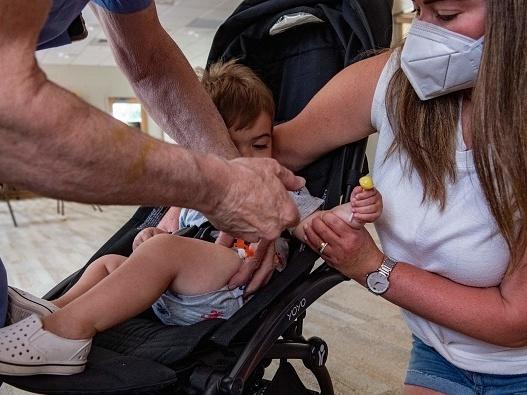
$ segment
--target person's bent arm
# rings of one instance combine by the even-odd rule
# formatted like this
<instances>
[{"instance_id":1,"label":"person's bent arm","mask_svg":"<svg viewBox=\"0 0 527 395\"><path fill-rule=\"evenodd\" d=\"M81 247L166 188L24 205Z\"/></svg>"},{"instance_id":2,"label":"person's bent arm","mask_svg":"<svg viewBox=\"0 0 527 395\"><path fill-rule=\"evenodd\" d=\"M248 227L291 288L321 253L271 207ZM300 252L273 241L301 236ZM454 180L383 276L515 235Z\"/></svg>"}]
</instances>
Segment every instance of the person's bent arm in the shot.
<instances>
[{"instance_id":1,"label":"person's bent arm","mask_svg":"<svg viewBox=\"0 0 527 395\"><path fill-rule=\"evenodd\" d=\"M273 155L280 163L293 170L298 170L317 159L324 154L339 147L359 140L375 132L371 124L371 112L374 93L383 68L391 53L386 52L349 66L334 77L317 93L300 114L290 121L276 126L273 135Z\"/></svg>"},{"instance_id":2,"label":"person's bent arm","mask_svg":"<svg viewBox=\"0 0 527 395\"><path fill-rule=\"evenodd\" d=\"M112 51L118 64L127 77L137 95L145 106L148 112L160 127L182 146L204 152L217 154L229 159L240 156L229 136L223 121L212 101L199 82L198 78L180 49L160 24L154 2L150 6L144 10L129 14L113 13L95 5L91 7L97 15L109 40Z\"/></svg>"},{"instance_id":3,"label":"person's bent arm","mask_svg":"<svg viewBox=\"0 0 527 395\"><path fill-rule=\"evenodd\" d=\"M394 268L390 276L390 287L382 297L411 312L438 324L486 342L506 347L527 347L527 302L527 289L524 285L527 280L527 254L525 254L520 268L511 275L505 276L500 285L495 287L482 288L463 285L436 274L416 267L408 263L400 262ZM329 213L313 220L306 232L311 247L317 249L323 239L328 245L324 251L324 257L330 265L365 286L366 275L379 269L383 256L366 230L353 230L343 221L336 216Z\"/></svg>"},{"instance_id":4,"label":"person's bent arm","mask_svg":"<svg viewBox=\"0 0 527 395\"><path fill-rule=\"evenodd\" d=\"M0 131L2 143L0 147L0 177L5 182L28 188L43 195L84 202L128 204L139 202L155 205L170 203L195 205L206 200L205 191L200 187L207 177L200 167L206 163L205 157L188 152L181 148L160 142L138 132L76 98L74 95L49 82L35 64L21 80L4 71L3 92L10 92L9 100L3 100L0 109ZM213 166L210 171L221 171L222 166L219 159L217 168Z\"/></svg>"},{"instance_id":5,"label":"person's bent arm","mask_svg":"<svg viewBox=\"0 0 527 395\"><path fill-rule=\"evenodd\" d=\"M84 102L65 90L50 82L36 64L34 53L38 34L49 10L50 1L37 1L18 3L1 1L0 18L0 64L2 92L0 96L0 130L2 143L0 147L0 176L3 181L26 187L42 194L74 200L102 203L131 203L140 201L146 204L178 203L183 204L206 199L199 185L204 181L201 166L204 158L168 144L164 144L136 131ZM154 179L164 180L164 185ZM220 163L216 171L221 171Z\"/></svg>"},{"instance_id":6,"label":"person's bent arm","mask_svg":"<svg viewBox=\"0 0 527 395\"><path fill-rule=\"evenodd\" d=\"M228 162L215 156L193 153L176 146L157 141L127 126L84 102L65 90L48 81L36 62L34 55L38 35L50 9L51 0L15 2L0 0L0 104L0 180L27 188L44 195L83 202L180 206L199 209L218 227L240 237L254 240L260 236L271 239L277 237L282 229L298 222L298 212L283 185L290 189L298 189L302 182L270 159L247 160L243 158ZM255 205L263 209L255 214Z\"/></svg>"}]
</instances>

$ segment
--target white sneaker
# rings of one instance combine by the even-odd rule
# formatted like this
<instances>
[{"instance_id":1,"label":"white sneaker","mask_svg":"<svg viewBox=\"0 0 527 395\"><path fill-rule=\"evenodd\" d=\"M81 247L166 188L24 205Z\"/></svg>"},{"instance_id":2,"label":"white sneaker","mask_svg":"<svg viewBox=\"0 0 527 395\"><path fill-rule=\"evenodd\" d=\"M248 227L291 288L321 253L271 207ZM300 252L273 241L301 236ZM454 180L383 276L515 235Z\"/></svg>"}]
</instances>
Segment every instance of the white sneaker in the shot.
<instances>
[{"instance_id":1,"label":"white sneaker","mask_svg":"<svg viewBox=\"0 0 527 395\"><path fill-rule=\"evenodd\" d=\"M82 372L85 367L92 341L91 339L75 340L63 338L43 329L39 315L33 314L27 318L12 325L0 329L0 374L18 376L43 374L68 375Z\"/></svg>"},{"instance_id":2,"label":"white sneaker","mask_svg":"<svg viewBox=\"0 0 527 395\"><path fill-rule=\"evenodd\" d=\"M58 310L59 308L49 301L39 298L27 292L14 287L8 286L8 301L7 324L10 325L28 317L32 314L36 314L40 316L46 316Z\"/></svg>"}]
</instances>

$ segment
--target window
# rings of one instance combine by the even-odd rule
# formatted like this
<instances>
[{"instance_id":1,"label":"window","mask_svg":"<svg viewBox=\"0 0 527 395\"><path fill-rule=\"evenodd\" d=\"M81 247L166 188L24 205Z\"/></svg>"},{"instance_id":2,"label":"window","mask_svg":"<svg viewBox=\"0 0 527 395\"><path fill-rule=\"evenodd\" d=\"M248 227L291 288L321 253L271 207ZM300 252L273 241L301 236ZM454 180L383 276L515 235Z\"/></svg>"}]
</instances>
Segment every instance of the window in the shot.
<instances>
[{"instance_id":1,"label":"window","mask_svg":"<svg viewBox=\"0 0 527 395\"><path fill-rule=\"evenodd\" d=\"M147 116L140 102L134 98L118 98L114 97L109 99L111 113L113 117L131 126L139 129L146 133L148 132L147 123Z\"/></svg>"}]
</instances>

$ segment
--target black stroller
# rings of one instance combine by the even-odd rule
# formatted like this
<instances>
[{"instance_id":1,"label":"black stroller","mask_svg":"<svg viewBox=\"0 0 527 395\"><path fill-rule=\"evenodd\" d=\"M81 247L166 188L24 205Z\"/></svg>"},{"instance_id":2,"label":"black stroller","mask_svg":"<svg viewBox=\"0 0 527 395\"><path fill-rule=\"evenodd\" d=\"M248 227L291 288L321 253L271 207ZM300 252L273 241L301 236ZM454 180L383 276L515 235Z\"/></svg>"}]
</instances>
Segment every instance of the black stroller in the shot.
<instances>
[{"instance_id":1,"label":"black stroller","mask_svg":"<svg viewBox=\"0 0 527 395\"><path fill-rule=\"evenodd\" d=\"M53 394L266 394L278 395L333 394L332 382L325 364L328 354L326 343L320 338L305 339L301 332L306 309L329 289L347 279L324 264L312 270L318 256L299 242L292 241L290 261L285 270L277 275L229 320L210 320L186 327L164 326L149 311L96 336L86 369L83 373L71 376L1 377L4 382L31 392ZM329 79L347 65L375 49L388 47L391 40L391 16L392 0L245 0L220 28L214 40L208 63L222 59L235 58L254 69L273 91L277 105L276 122L293 118ZM330 208L349 198L350 192L363 171L366 141L338 149L302 171L311 193L324 198L326 208ZM87 263L107 253L130 255L132 240L140 229L157 224L166 209L142 207ZM319 392L306 389L288 359L299 359L314 373L320 388ZM64 280L45 296L50 299L61 295L79 279L83 269ZM209 240L212 228L206 224L201 227L181 230L187 236ZM263 380L265 370L273 359L280 359L280 366L271 380Z\"/></svg>"}]
</instances>

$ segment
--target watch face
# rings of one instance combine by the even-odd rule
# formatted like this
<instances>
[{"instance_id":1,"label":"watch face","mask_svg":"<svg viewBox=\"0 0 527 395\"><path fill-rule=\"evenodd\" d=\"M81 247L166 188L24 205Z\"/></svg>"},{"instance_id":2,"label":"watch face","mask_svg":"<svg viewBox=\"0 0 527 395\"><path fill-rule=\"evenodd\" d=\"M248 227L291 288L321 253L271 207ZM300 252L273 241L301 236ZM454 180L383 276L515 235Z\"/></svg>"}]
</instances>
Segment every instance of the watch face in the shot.
<instances>
[{"instance_id":1,"label":"watch face","mask_svg":"<svg viewBox=\"0 0 527 395\"><path fill-rule=\"evenodd\" d=\"M389 281L387 277L379 272L373 272L368 275L366 280L369 290L374 293L379 295L387 291L389 285Z\"/></svg>"}]
</instances>

